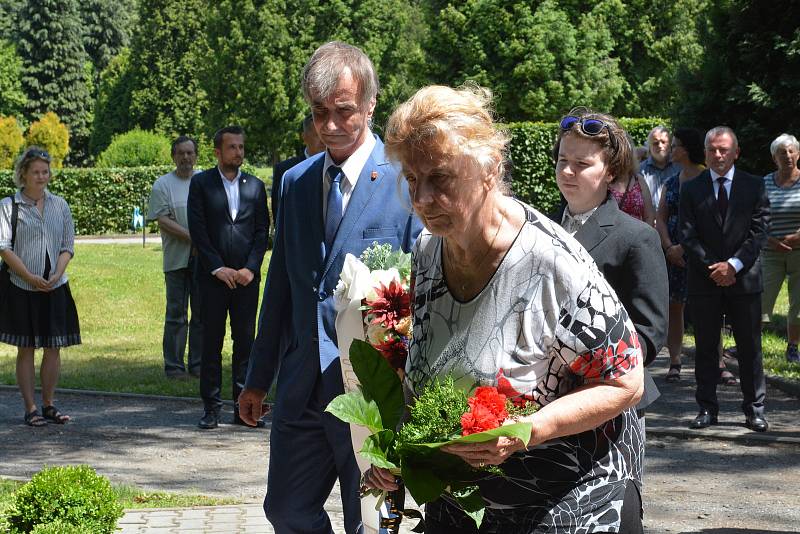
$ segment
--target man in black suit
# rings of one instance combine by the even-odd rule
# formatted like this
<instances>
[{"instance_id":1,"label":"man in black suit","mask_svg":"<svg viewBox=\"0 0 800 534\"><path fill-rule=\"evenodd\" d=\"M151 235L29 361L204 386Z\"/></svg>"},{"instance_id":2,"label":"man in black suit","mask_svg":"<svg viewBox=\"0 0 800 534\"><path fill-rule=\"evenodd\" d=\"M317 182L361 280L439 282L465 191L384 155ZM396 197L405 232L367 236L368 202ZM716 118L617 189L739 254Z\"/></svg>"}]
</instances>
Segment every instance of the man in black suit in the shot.
<instances>
[{"instance_id":1,"label":"man in black suit","mask_svg":"<svg viewBox=\"0 0 800 534\"><path fill-rule=\"evenodd\" d=\"M304 150L296 155L275 164L272 177L271 204L273 224L277 221L277 213L280 200L283 177L286 171L313 155L323 151L325 148L314 127L312 114L308 114L302 122L300 135L304 145Z\"/></svg>"},{"instance_id":2,"label":"man in black suit","mask_svg":"<svg viewBox=\"0 0 800 534\"><path fill-rule=\"evenodd\" d=\"M761 301L762 283L760 252L766 240L766 231L769 220L769 205L763 179L734 168L734 163L739 154L738 139L729 127L715 127L706 134L705 145L707 170L682 186L680 200L680 227L683 246L688 258L688 309L693 316L696 346L696 400L701 408L689 428L702 429L718 422L716 387L719 378L718 351L723 314L727 316L736 342L746 427L758 432L767 431L768 424L764 416L765 380L762 364L761 337Z\"/></svg>"},{"instance_id":3,"label":"man in black suit","mask_svg":"<svg viewBox=\"0 0 800 534\"><path fill-rule=\"evenodd\" d=\"M265 186L258 178L240 171L244 156L244 130L237 126L221 128L214 136L215 154L219 165L193 177L189 192L189 232L199 254L199 285L202 296L201 312L204 328L204 338L200 374L200 391L204 404L204 414L198 425L202 430L218 427L221 405L221 356L228 314L230 318L233 344L232 365L232 398L237 399L243 387L254 337L261 265L266 251L269 219ZM236 405L234 409L233 424L243 424Z\"/></svg>"}]
</instances>

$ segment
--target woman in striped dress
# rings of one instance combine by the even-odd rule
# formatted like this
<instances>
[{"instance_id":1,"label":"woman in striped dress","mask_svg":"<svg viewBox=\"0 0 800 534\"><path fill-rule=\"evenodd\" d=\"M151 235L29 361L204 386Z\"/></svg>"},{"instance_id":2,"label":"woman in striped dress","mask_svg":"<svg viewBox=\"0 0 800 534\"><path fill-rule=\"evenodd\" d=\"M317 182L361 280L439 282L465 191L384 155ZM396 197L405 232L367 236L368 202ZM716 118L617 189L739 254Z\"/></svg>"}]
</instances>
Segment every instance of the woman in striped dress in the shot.
<instances>
[{"instance_id":1,"label":"woman in striped dress","mask_svg":"<svg viewBox=\"0 0 800 534\"><path fill-rule=\"evenodd\" d=\"M0 256L3 261L3 289L0 293L0 341L18 347L16 370L17 382L25 405L24 420L27 425L39 427L49 423L65 424L70 418L61 412L52 404L60 368L60 348L81 343L77 312L64 271L73 256L74 230L70 209L64 199L49 192L47 186L50 180L50 158L47 152L38 147L31 147L20 157L14 172L15 185L19 188L14 196L0 200ZM40 415L34 399L35 372L34 350L41 347L45 350L40 371L42 391L42 411Z\"/></svg>"},{"instance_id":2,"label":"woman in striped dress","mask_svg":"<svg viewBox=\"0 0 800 534\"><path fill-rule=\"evenodd\" d=\"M768 241L762 255L762 264L764 289L762 296L763 322L769 322L776 299L784 280L788 278L789 308L787 319L787 335L788 341L786 356L789 361L800 362L800 353L797 346L800 341L800 169L798 169L798 159L800 155L800 145L795 137L784 133L779 136L771 143L770 150L777 167L776 171L764 177L766 189L769 197L771 217Z\"/></svg>"}]
</instances>

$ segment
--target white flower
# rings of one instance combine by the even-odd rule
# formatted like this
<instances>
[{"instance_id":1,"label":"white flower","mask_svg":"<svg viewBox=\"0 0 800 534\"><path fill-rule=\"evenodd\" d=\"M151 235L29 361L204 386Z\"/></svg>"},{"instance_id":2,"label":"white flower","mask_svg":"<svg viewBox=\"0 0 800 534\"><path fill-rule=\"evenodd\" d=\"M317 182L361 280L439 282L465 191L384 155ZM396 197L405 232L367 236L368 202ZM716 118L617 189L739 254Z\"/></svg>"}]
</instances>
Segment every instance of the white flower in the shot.
<instances>
[{"instance_id":1,"label":"white flower","mask_svg":"<svg viewBox=\"0 0 800 534\"><path fill-rule=\"evenodd\" d=\"M395 268L391 268L387 270L377 270L370 272L370 288L366 296L367 300L375 300L377 297L376 289L382 284L387 287L388 287L393 280L399 282L400 282L400 276L399 271Z\"/></svg>"},{"instance_id":2,"label":"white flower","mask_svg":"<svg viewBox=\"0 0 800 534\"><path fill-rule=\"evenodd\" d=\"M370 288L371 283L369 270L366 265L353 255L348 253L345 258L342 270L340 274L340 281L335 292L340 292L340 284L344 285L341 290L342 296L342 300L348 303L353 300L360 302L367 294Z\"/></svg>"}]
</instances>

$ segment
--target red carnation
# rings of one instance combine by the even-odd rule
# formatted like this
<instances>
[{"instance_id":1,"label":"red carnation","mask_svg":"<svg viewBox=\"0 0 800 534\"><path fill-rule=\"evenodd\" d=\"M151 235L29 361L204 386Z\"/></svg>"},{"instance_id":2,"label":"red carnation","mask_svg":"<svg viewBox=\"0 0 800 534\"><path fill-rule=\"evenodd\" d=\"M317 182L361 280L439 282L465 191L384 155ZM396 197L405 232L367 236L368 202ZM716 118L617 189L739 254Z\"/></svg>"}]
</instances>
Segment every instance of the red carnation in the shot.
<instances>
[{"instance_id":1,"label":"red carnation","mask_svg":"<svg viewBox=\"0 0 800 534\"><path fill-rule=\"evenodd\" d=\"M506 396L502 394L494 387L478 387L472 397L467 400L471 408L478 404L485 406L495 417L500 422L504 421L508 416L506 409Z\"/></svg>"},{"instance_id":2,"label":"red carnation","mask_svg":"<svg viewBox=\"0 0 800 534\"><path fill-rule=\"evenodd\" d=\"M500 425L497 418L489 408L479 403L474 403L471 407L469 412L464 413L461 417L462 435L464 436L489 430L500 427Z\"/></svg>"},{"instance_id":3,"label":"red carnation","mask_svg":"<svg viewBox=\"0 0 800 534\"><path fill-rule=\"evenodd\" d=\"M403 285L396 280L392 280L387 287L382 282L376 290L377 299L373 300L367 300L366 304L369 308L369 313L373 315L373 319L371 324L380 324L389 329L395 329L399 321L411 314L410 301L410 293L403 289Z\"/></svg>"}]
</instances>

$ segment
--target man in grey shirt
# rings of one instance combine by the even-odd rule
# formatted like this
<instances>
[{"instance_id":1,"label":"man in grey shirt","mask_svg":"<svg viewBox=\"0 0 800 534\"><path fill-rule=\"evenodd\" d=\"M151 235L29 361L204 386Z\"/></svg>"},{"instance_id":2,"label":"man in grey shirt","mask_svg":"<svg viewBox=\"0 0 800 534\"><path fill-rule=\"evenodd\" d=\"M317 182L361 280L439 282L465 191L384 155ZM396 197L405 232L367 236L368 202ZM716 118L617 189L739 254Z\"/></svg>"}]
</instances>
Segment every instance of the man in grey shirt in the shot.
<instances>
[{"instance_id":1,"label":"man in grey shirt","mask_svg":"<svg viewBox=\"0 0 800 534\"><path fill-rule=\"evenodd\" d=\"M188 229L187 201L192 176L198 172L194 168L197 158L197 143L187 136L180 136L172 142L172 157L176 167L174 171L160 177L155 182L149 199L148 220L158 222L162 240L163 264L166 286L166 308L163 341L163 353L166 377L176 379L185 378L187 369L184 364L184 354L188 337L189 344L188 373L198 378L200 370L202 331L200 318L199 293L194 273L195 257ZM186 315L191 304L191 321Z\"/></svg>"},{"instance_id":2,"label":"man in grey shirt","mask_svg":"<svg viewBox=\"0 0 800 534\"><path fill-rule=\"evenodd\" d=\"M653 201L653 206L657 211L663 185L667 179L681 170L681 166L671 161L670 132L663 126L656 126L649 132L647 141L648 155L646 160L642 162L639 169L649 188Z\"/></svg>"}]
</instances>

